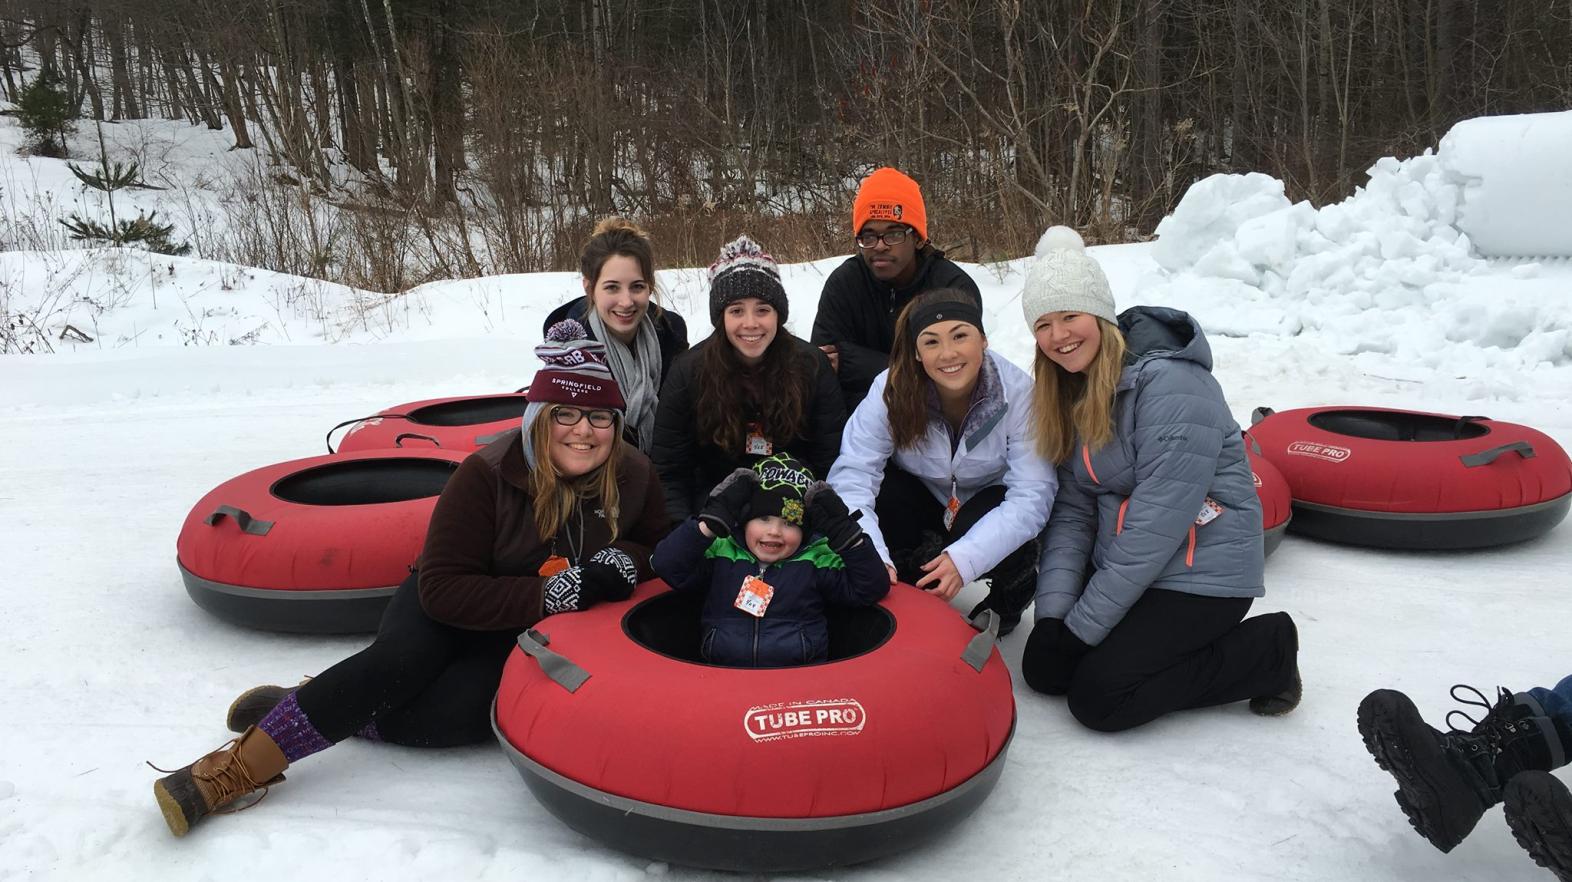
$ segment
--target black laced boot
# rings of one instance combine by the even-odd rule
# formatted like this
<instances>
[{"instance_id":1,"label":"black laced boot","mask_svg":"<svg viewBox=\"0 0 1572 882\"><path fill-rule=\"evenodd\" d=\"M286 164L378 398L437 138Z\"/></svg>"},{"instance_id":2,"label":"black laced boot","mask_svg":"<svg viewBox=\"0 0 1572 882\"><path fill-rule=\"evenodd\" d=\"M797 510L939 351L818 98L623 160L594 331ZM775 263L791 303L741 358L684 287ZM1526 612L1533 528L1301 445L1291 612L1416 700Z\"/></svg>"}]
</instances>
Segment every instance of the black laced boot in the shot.
<instances>
[{"instance_id":1,"label":"black laced boot","mask_svg":"<svg viewBox=\"0 0 1572 882\"><path fill-rule=\"evenodd\" d=\"M1001 561L989 574L989 595L974 607L969 616L973 618L984 609L992 609L1000 615L999 637L1003 637L1012 632L1019 624L1024 610L1034 599L1037 582L1037 568L1040 552L1038 540L1034 538Z\"/></svg>"},{"instance_id":2,"label":"black laced boot","mask_svg":"<svg viewBox=\"0 0 1572 882\"><path fill-rule=\"evenodd\" d=\"M1572 882L1572 794L1564 784L1546 772L1529 770L1512 778L1503 790L1503 798L1505 818L1517 841L1537 864L1549 870L1562 882Z\"/></svg>"},{"instance_id":3,"label":"black laced boot","mask_svg":"<svg viewBox=\"0 0 1572 882\"><path fill-rule=\"evenodd\" d=\"M1501 689L1493 708L1478 689L1461 685L1452 687L1453 699L1488 710L1484 718L1476 721L1458 709L1448 713L1448 727L1453 713L1475 724L1469 732L1453 728L1445 734L1425 724L1408 696L1392 690L1376 690L1360 703L1357 725L1367 748L1379 765L1393 775L1399 787L1394 797L1418 832L1444 853L1450 851L1469 834L1485 810L1501 801L1503 786L1517 773L1531 769L1547 770L1565 763L1568 733L1559 730L1530 696ZM1479 697L1476 701L1458 694L1465 688Z\"/></svg>"}]
</instances>

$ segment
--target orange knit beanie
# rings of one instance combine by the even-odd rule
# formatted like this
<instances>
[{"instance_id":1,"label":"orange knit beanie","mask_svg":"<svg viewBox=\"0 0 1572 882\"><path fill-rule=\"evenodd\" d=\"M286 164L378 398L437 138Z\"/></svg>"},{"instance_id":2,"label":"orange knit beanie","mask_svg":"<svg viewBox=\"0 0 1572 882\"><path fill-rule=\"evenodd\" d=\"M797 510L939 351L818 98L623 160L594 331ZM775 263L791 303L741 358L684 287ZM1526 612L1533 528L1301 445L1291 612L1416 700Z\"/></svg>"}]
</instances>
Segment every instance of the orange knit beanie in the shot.
<instances>
[{"instance_id":1,"label":"orange knit beanie","mask_svg":"<svg viewBox=\"0 0 1572 882\"><path fill-rule=\"evenodd\" d=\"M920 238L927 239L926 212L919 186L913 179L893 168L881 167L863 179L853 206L852 229L854 236L869 221L889 221L902 223L914 229Z\"/></svg>"}]
</instances>

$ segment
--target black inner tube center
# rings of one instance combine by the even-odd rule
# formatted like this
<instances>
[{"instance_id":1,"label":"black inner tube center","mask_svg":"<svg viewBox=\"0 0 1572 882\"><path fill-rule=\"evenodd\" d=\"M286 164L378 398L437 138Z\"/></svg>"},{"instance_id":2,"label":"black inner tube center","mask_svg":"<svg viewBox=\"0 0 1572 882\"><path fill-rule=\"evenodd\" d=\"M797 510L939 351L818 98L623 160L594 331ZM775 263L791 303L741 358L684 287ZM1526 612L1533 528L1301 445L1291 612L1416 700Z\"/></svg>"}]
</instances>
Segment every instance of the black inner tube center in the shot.
<instances>
[{"instance_id":1,"label":"black inner tube center","mask_svg":"<svg viewBox=\"0 0 1572 882\"><path fill-rule=\"evenodd\" d=\"M700 618L704 597L700 593L686 594L667 592L641 602L624 616L623 627L626 634L637 643L662 655L689 663L705 664L699 653L702 632ZM895 630L895 620L883 607L828 607L827 612L829 636L829 662L840 661L870 652L888 640Z\"/></svg>"},{"instance_id":2,"label":"black inner tube center","mask_svg":"<svg viewBox=\"0 0 1572 882\"><path fill-rule=\"evenodd\" d=\"M1378 440L1423 442L1464 440L1481 437L1489 433L1490 429L1478 422L1479 417L1448 417L1435 415L1381 411L1360 411L1337 410L1314 413L1307 421L1316 428L1342 435Z\"/></svg>"},{"instance_id":3,"label":"black inner tube center","mask_svg":"<svg viewBox=\"0 0 1572 882\"><path fill-rule=\"evenodd\" d=\"M522 394L457 400L428 405L411 411L408 416L412 423L434 426L450 427L481 424L510 419L520 419L528 403Z\"/></svg>"},{"instance_id":4,"label":"black inner tube center","mask_svg":"<svg viewBox=\"0 0 1572 882\"><path fill-rule=\"evenodd\" d=\"M326 464L291 474L274 483L270 490L275 497L298 504L326 506L392 503L439 495L459 463L446 460L409 457L360 460Z\"/></svg>"}]
</instances>

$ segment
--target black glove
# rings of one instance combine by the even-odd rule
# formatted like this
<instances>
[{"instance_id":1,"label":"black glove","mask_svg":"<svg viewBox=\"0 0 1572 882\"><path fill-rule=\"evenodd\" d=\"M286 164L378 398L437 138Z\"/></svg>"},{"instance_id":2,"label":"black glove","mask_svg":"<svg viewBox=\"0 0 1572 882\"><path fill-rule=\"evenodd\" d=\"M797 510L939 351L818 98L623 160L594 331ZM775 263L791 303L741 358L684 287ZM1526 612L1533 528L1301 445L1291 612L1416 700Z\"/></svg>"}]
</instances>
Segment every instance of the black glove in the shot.
<instances>
[{"instance_id":1,"label":"black glove","mask_svg":"<svg viewBox=\"0 0 1572 882\"><path fill-rule=\"evenodd\" d=\"M606 547L595 553L582 567L584 584L581 590L581 598L590 597L589 604L581 599L582 609L595 602L625 600L631 595L636 585L637 571L633 559L625 552L615 547Z\"/></svg>"},{"instance_id":2,"label":"black glove","mask_svg":"<svg viewBox=\"0 0 1572 882\"><path fill-rule=\"evenodd\" d=\"M757 475L750 469L738 468L719 483L711 492L699 516L700 522L707 526L712 534L717 537L730 536L746 519L747 508L758 485Z\"/></svg>"},{"instance_id":3,"label":"black glove","mask_svg":"<svg viewBox=\"0 0 1572 882\"><path fill-rule=\"evenodd\" d=\"M598 602L624 600L632 593L636 578L636 568L631 558L623 551L613 548L605 548L595 554L583 565L571 567L545 579L543 594L544 608L547 615L586 610Z\"/></svg>"},{"instance_id":4,"label":"black glove","mask_svg":"<svg viewBox=\"0 0 1572 882\"><path fill-rule=\"evenodd\" d=\"M861 511L853 513L828 483L822 480L811 483L807 489L804 497L807 510L807 527L823 535L832 550L839 554L854 546L865 535L857 522L861 515Z\"/></svg>"},{"instance_id":5,"label":"black glove","mask_svg":"<svg viewBox=\"0 0 1572 882\"><path fill-rule=\"evenodd\" d=\"M1022 672L1029 686L1039 692L1051 695L1065 695L1068 691L1071 679L1080 660L1091 648L1066 627L1062 619L1044 618L1036 622L1023 653Z\"/></svg>"}]
</instances>

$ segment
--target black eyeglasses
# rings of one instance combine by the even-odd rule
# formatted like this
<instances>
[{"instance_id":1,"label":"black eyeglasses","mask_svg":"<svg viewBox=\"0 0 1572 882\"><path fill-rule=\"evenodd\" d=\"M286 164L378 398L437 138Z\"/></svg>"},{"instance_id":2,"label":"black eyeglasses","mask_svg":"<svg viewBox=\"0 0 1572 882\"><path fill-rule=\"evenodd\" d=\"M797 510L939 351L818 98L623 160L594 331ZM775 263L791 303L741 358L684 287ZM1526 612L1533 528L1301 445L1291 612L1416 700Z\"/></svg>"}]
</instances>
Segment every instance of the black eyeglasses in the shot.
<instances>
[{"instance_id":1,"label":"black eyeglasses","mask_svg":"<svg viewBox=\"0 0 1572 882\"><path fill-rule=\"evenodd\" d=\"M614 411L606 409L598 409L586 410L576 407L566 406L558 406L553 409L552 418L559 426L570 427L576 425L582 420L587 418L591 427L601 429L611 428L615 423L616 416Z\"/></svg>"},{"instance_id":2,"label":"black eyeglasses","mask_svg":"<svg viewBox=\"0 0 1572 882\"><path fill-rule=\"evenodd\" d=\"M856 235L855 240L858 247L862 249L872 249L881 241L887 246L893 247L905 241L914 231L906 227L897 227L881 233L863 231Z\"/></svg>"}]
</instances>

